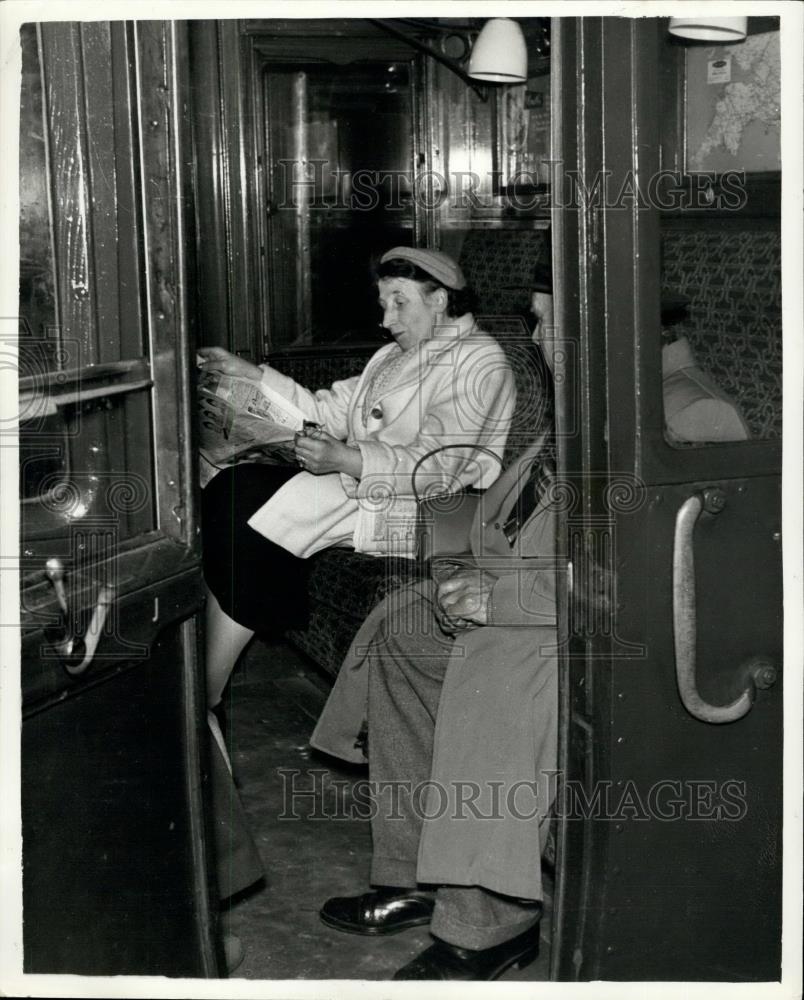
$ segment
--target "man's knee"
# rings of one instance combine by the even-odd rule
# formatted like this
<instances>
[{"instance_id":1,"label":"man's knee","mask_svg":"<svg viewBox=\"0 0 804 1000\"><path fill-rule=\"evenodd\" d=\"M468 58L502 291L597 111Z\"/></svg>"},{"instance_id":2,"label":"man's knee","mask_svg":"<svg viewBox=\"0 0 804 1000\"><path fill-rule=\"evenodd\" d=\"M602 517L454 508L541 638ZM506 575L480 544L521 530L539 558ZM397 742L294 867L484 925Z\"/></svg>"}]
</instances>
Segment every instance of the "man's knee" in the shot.
<instances>
[{"instance_id":1,"label":"man's knee","mask_svg":"<svg viewBox=\"0 0 804 1000\"><path fill-rule=\"evenodd\" d=\"M406 600L391 601L386 615L372 639L369 657L372 672L383 677L400 671L430 674L434 673L443 674L452 649L453 640L441 632L434 614L432 603L424 597L418 596L412 599L408 596Z\"/></svg>"}]
</instances>

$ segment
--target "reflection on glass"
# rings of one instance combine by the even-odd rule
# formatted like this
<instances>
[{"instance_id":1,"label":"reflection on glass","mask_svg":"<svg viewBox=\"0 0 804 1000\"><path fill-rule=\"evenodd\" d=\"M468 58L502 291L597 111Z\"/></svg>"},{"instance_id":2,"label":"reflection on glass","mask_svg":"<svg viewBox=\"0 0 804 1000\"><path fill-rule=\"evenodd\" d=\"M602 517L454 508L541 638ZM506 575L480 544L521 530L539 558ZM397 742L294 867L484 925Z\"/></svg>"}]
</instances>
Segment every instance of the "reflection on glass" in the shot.
<instances>
[{"instance_id":1,"label":"reflection on glass","mask_svg":"<svg viewBox=\"0 0 804 1000\"><path fill-rule=\"evenodd\" d=\"M47 553L47 540L59 536L69 536L82 525L97 526L102 522L112 525L115 538L121 542L153 530L156 526L152 480L152 443L150 434L131 432L135 428L148 428L150 420L150 400L148 391L136 391L102 399L55 407L46 417L23 422L20 431L20 470L22 535L24 546L34 553L38 543L46 543L43 552Z\"/></svg>"},{"instance_id":2,"label":"reflection on glass","mask_svg":"<svg viewBox=\"0 0 804 1000\"><path fill-rule=\"evenodd\" d=\"M379 317L371 274L372 260L392 245L413 242L413 123L408 64L373 62L347 65L272 67L266 77L267 135L271 172L269 198L269 263L266 274L273 345L321 343L377 336Z\"/></svg>"},{"instance_id":3,"label":"reflection on glass","mask_svg":"<svg viewBox=\"0 0 804 1000\"><path fill-rule=\"evenodd\" d=\"M683 324L687 318L689 301L685 297L667 294L662 304L662 383L666 440L674 446L693 444L748 440L750 431L737 403L699 366L689 338L685 334Z\"/></svg>"}]
</instances>

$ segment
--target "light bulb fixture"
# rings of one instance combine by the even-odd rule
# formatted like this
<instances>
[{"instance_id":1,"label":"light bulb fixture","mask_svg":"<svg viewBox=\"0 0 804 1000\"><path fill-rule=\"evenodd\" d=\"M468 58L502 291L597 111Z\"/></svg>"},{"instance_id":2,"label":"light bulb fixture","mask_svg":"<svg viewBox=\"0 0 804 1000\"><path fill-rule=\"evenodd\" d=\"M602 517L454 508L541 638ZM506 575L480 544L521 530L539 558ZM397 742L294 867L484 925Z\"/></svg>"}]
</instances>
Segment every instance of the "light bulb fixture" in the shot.
<instances>
[{"instance_id":1,"label":"light bulb fixture","mask_svg":"<svg viewBox=\"0 0 804 1000\"><path fill-rule=\"evenodd\" d=\"M519 24L507 18L495 18L486 22L474 44L469 61L468 74L471 78L486 82L515 84L527 82L527 50L524 35Z\"/></svg>"},{"instance_id":2,"label":"light bulb fixture","mask_svg":"<svg viewBox=\"0 0 804 1000\"><path fill-rule=\"evenodd\" d=\"M445 66L466 83L484 101L488 100L488 84L517 84L526 82L528 63L526 42L521 26L509 18L494 18L486 22L476 39L472 48L467 70L459 62L402 30L391 20L370 19L373 24Z\"/></svg>"},{"instance_id":3,"label":"light bulb fixture","mask_svg":"<svg viewBox=\"0 0 804 1000\"><path fill-rule=\"evenodd\" d=\"M704 15L698 16L676 17L670 19L668 29L669 33L685 39L725 44L739 42L745 39L747 34L747 17L711 17Z\"/></svg>"}]
</instances>

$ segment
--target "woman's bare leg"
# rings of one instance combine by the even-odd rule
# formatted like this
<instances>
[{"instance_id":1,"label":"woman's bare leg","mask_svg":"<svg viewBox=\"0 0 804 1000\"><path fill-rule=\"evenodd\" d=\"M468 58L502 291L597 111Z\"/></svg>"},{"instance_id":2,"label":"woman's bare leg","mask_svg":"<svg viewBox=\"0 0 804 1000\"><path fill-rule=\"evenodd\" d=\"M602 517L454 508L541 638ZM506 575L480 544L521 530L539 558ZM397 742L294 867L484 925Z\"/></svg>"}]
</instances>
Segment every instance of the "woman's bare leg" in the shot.
<instances>
[{"instance_id":1,"label":"woman's bare leg","mask_svg":"<svg viewBox=\"0 0 804 1000\"><path fill-rule=\"evenodd\" d=\"M206 621L206 658L207 700L208 708L213 709L219 704L223 692L240 655L254 634L254 631L234 621L223 611L214 595L207 590Z\"/></svg>"}]
</instances>

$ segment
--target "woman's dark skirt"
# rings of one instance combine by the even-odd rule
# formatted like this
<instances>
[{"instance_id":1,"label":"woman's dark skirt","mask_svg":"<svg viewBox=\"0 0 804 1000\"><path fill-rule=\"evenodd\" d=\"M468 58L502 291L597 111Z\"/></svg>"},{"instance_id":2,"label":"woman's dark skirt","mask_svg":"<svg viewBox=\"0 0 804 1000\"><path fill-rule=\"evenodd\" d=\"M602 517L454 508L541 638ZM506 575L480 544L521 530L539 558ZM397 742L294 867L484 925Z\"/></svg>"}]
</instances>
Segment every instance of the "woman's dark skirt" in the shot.
<instances>
[{"instance_id":1,"label":"woman's dark skirt","mask_svg":"<svg viewBox=\"0 0 804 1000\"><path fill-rule=\"evenodd\" d=\"M202 527L204 575L207 585L229 617L244 626L261 633L306 627L309 615L307 592L308 561L295 556L248 526L247 521L279 488L300 471L292 467L252 464L243 464L219 472L202 491Z\"/></svg>"}]
</instances>

